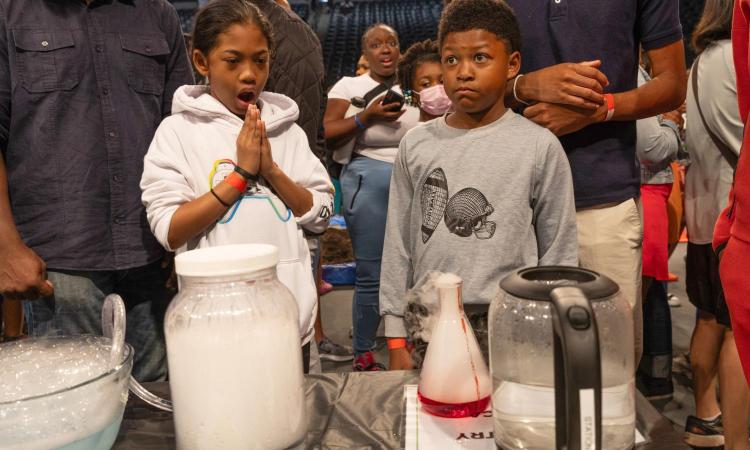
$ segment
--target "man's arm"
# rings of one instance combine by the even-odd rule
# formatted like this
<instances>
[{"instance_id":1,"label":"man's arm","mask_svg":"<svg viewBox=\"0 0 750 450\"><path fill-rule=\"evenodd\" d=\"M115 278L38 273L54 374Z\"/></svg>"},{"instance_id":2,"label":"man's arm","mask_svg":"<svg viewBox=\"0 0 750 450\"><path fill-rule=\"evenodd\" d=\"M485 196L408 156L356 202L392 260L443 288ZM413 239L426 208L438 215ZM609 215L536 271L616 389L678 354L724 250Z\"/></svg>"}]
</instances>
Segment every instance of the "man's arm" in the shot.
<instances>
[{"instance_id":1,"label":"man's arm","mask_svg":"<svg viewBox=\"0 0 750 450\"><path fill-rule=\"evenodd\" d=\"M687 88L687 81L683 42L680 40L663 47L646 52L652 63L652 80L640 87L626 92L614 93L614 114L611 121L631 121L675 110L684 102ZM536 123L549 129L558 136L572 133L592 124L604 121L607 114L607 105L602 105L595 110L591 110L563 105L547 103L538 103L527 108L524 112L525 116Z\"/></svg>"},{"instance_id":2,"label":"man's arm","mask_svg":"<svg viewBox=\"0 0 750 450\"><path fill-rule=\"evenodd\" d=\"M0 295L7 299L29 300L51 295L53 291L53 286L46 278L46 265L36 253L24 244L15 226L10 207L5 162L0 157Z\"/></svg>"},{"instance_id":3,"label":"man's arm","mask_svg":"<svg viewBox=\"0 0 750 450\"><path fill-rule=\"evenodd\" d=\"M651 50L646 52L652 64L652 79L642 86L627 92L614 94L615 106L615 112L612 120L627 121L636 120L657 115L678 109L685 100L687 88L687 79L683 41L680 40L664 47Z\"/></svg>"},{"instance_id":4,"label":"man's arm","mask_svg":"<svg viewBox=\"0 0 750 450\"><path fill-rule=\"evenodd\" d=\"M33 251L24 244L15 226L10 205L5 160L7 156L10 132L11 110L11 76L8 49L6 19L5 12L0 4L0 295L9 299L34 299L38 297L51 295L53 291L52 284L46 280L46 265Z\"/></svg>"}]
</instances>

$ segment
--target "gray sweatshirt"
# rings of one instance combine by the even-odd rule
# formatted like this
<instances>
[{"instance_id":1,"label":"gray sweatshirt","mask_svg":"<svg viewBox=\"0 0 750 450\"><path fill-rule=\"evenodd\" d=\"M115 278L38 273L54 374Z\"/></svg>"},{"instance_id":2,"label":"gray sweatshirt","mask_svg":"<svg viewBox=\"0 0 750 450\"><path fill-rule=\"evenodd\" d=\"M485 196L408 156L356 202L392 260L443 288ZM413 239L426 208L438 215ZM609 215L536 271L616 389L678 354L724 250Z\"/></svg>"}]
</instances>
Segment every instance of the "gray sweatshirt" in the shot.
<instances>
[{"instance_id":1,"label":"gray sweatshirt","mask_svg":"<svg viewBox=\"0 0 750 450\"><path fill-rule=\"evenodd\" d=\"M488 304L497 294L499 281L509 272L525 267L541 265L577 265L577 232L571 170L562 146L551 132L508 110L500 119L488 125L473 129L459 129L448 126L443 116L410 130L401 142L391 180L388 214L381 270L380 310L385 319L386 337L405 337L406 333L403 318L406 290L422 286L431 271L453 272L463 279L463 301L467 304Z\"/></svg>"}]
</instances>

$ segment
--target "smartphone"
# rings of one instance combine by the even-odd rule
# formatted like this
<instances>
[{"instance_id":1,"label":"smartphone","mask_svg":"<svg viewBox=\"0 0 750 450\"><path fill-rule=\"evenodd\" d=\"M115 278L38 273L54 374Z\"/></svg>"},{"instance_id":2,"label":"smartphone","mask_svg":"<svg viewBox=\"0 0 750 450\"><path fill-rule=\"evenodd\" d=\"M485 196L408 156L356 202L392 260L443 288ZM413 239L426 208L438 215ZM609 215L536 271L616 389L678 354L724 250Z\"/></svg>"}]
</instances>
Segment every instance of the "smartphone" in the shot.
<instances>
[{"instance_id":1,"label":"smartphone","mask_svg":"<svg viewBox=\"0 0 750 450\"><path fill-rule=\"evenodd\" d=\"M400 94L396 92L391 89L389 89L386 93L381 103L384 105L395 103L398 103L398 108L390 108L393 110L400 110L403 106L405 101L404 97Z\"/></svg>"}]
</instances>

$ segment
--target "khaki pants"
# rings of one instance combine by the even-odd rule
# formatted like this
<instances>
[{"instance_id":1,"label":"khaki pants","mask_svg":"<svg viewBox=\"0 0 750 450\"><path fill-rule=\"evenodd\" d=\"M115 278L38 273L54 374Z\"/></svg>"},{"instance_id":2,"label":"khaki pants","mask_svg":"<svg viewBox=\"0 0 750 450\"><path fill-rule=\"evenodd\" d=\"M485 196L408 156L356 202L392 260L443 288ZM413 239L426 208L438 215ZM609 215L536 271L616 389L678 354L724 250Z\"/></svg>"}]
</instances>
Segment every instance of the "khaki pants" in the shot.
<instances>
[{"instance_id":1,"label":"khaki pants","mask_svg":"<svg viewBox=\"0 0 750 450\"><path fill-rule=\"evenodd\" d=\"M610 278L619 286L621 294L625 296L632 309L635 328L635 366L638 367L643 347L641 294L642 242L643 232L639 205L633 198L614 206L604 208L579 210L577 214L577 222L580 266L598 272Z\"/></svg>"}]
</instances>

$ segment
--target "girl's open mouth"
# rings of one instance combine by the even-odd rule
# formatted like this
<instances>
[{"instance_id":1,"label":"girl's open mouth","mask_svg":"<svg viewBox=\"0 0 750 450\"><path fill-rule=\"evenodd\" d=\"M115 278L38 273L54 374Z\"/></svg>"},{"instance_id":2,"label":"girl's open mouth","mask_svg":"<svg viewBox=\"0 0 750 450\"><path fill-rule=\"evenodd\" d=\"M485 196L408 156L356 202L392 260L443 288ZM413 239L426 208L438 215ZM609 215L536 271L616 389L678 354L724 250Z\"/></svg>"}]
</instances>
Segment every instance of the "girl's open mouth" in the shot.
<instances>
[{"instance_id":1,"label":"girl's open mouth","mask_svg":"<svg viewBox=\"0 0 750 450\"><path fill-rule=\"evenodd\" d=\"M246 91L248 92L242 92L237 96L242 102L247 103L251 103L254 98L254 93L250 91Z\"/></svg>"}]
</instances>

